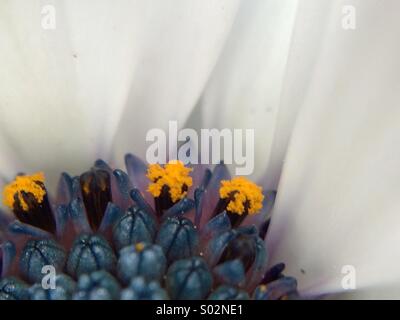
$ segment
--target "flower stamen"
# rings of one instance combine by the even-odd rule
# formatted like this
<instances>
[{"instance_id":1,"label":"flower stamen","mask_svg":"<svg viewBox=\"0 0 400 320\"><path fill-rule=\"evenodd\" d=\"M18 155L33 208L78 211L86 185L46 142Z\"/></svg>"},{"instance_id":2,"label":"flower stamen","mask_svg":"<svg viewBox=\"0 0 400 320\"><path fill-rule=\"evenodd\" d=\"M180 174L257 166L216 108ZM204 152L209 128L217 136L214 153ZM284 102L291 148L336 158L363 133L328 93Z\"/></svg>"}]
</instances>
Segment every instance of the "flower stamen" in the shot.
<instances>
[{"instance_id":1,"label":"flower stamen","mask_svg":"<svg viewBox=\"0 0 400 320\"><path fill-rule=\"evenodd\" d=\"M182 199L186 196L188 187L192 186L192 178L188 175L193 169L185 167L181 161L171 161L163 167L158 164L154 164L150 165L148 169L147 176L153 183L149 184L148 191L155 197L159 197L164 186L168 186L170 196L173 202L177 202L177 201Z\"/></svg>"},{"instance_id":2,"label":"flower stamen","mask_svg":"<svg viewBox=\"0 0 400 320\"><path fill-rule=\"evenodd\" d=\"M25 175L17 176L16 179L9 184L4 187L3 194L3 203L12 210L16 206L17 202L24 212L29 212L29 205L26 200L26 194L31 194L34 198L38 204L42 203L46 192L44 185L45 178L43 172L39 172L31 175Z\"/></svg>"},{"instance_id":3,"label":"flower stamen","mask_svg":"<svg viewBox=\"0 0 400 320\"><path fill-rule=\"evenodd\" d=\"M110 174L106 171L101 169L93 168L93 169L84 173L80 177L80 184L82 192L83 201L85 205L86 210L89 212L88 217L89 222L93 230L97 230L100 225L108 204L108 203L112 201L111 185L111 181Z\"/></svg>"},{"instance_id":4,"label":"flower stamen","mask_svg":"<svg viewBox=\"0 0 400 320\"><path fill-rule=\"evenodd\" d=\"M30 175L20 175L16 177L14 181L4 187L3 194L3 203L10 208L11 208L15 216L22 222L48 231L54 233L56 228L55 221L48 199L47 192L44 184L45 180L44 173L40 172Z\"/></svg>"},{"instance_id":5,"label":"flower stamen","mask_svg":"<svg viewBox=\"0 0 400 320\"><path fill-rule=\"evenodd\" d=\"M136 243L135 246L135 251L137 252L141 252L143 251L145 247L144 243L140 242L138 243Z\"/></svg>"},{"instance_id":6,"label":"flower stamen","mask_svg":"<svg viewBox=\"0 0 400 320\"><path fill-rule=\"evenodd\" d=\"M244 177L237 177L230 180L222 180L220 189L219 191L220 199L215 210L214 215L218 214L225 210L229 215L232 226L236 227L244 220L246 216L256 214L262 209L264 196L262 192L262 188Z\"/></svg>"},{"instance_id":7,"label":"flower stamen","mask_svg":"<svg viewBox=\"0 0 400 320\"><path fill-rule=\"evenodd\" d=\"M255 214L259 212L262 208L262 202L264 198L262 192L262 188L258 186L254 183L243 177L238 177L231 180L225 180L221 181L221 187L219 191L221 199L229 199L227 207L227 211L240 215L245 214Z\"/></svg>"},{"instance_id":8,"label":"flower stamen","mask_svg":"<svg viewBox=\"0 0 400 320\"><path fill-rule=\"evenodd\" d=\"M192 179L189 174L193 169L185 167L181 161L173 160L163 166L156 164L152 164L148 166L147 176L151 182L148 187L147 191L152 194L155 199L157 210L160 214L165 210L169 208L174 204L185 197L187 194L188 188L192 186Z\"/></svg>"}]
</instances>

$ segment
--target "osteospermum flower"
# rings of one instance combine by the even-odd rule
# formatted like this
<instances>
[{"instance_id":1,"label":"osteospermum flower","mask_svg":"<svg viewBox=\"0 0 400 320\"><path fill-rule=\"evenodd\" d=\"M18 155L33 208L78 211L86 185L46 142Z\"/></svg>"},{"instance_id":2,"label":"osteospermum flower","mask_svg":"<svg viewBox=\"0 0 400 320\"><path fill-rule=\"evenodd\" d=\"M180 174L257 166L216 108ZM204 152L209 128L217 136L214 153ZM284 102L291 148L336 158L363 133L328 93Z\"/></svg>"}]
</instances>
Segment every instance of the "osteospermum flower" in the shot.
<instances>
[{"instance_id":1,"label":"osteospermum flower","mask_svg":"<svg viewBox=\"0 0 400 320\"><path fill-rule=\"evenodd\" d=\"M3 201L15 215L16 220L0 226L4 233L0 299L94 299L256 299L260 300L297 298L297 280L283 275L284 264L278 264L268 270L268 254L264 242L269 223L269 213L274 201L274 192L263 195L262 188L243 177L232 178L224 164L219 164L212 171L201 166L187 167L180 161L171 161L163 166L158 164L150 165L147 170L143 162L133 155L126 155L126 165L130 175L119 169L113 170L104 161L98 160L92 169L76 177L62 173L56 197L51 197L46 188L43 173L18 176L3 189ZM56 272L54 291L43 287L44 268L53 267ZM145 190L137 181L144 181L144 176L148 178L148 186ZM199 178L194 181L190 173Z\"/></svg>"},{"instance_id":2,"label":"osteospermum flower","mask_svg":"<svg viewBox=\"0 0 400 320\"><path fill-rule=\"evenodd\" d=\"M399 54L400 4L398 0L251 0L156 0L150 1L112 0L55 0L48 4L40 0L1 0L0 5L0 147L0 187L10 183L19 172L45 172L46 195L53 194L61 169L78 175L91 165L93 159L102 158L117 168L123 168L123 153L132 149L144 159L146 152L146 133L151 129L166 129L169 120L177 120L181 128L254 129L254 173L250 178L266 190L278 190L273 215L266 237L270 266L286 261L285 273L295 277L302 297L351 292L350 297L399 298L400 250L395 249L399 239L400 125L398 58ZM70 202L68 187L59 198L36 202L37 206L58 203L77 220L84 201L92 207L88 225L93 228L100 222L103 203L90 201L92 193L82 194L82 201ZM211 191L216 195L212 202L205 203L199 226L208 221L219 201L219 187ZM10 209L1 208L0 220L3 226L10 222ZM186 197L193 200L198 183L193 170L193 186L188 188ZM144 175L140 180L131 182L141 190L147 190L149 181ZM31 223L44 223L20 210L21 219L31 219ZM47 221L47 231L65 226ZM143 196L149 204L154 201L153 195L145 191ZM40 194L43 190L30 180L25 181ZM13 253L13 246L5 241L3 251ZM158 296L157 284L145 294ZM22 208L28 204L21 193L18 197ZM85 279L87 283L96 283L99 275ZM242 223L262 217L250 214ZM97 172L95 181L108 178ZM144 281L137 281L130 287L139 288ZM59 282L70 283L62 273ZM97 192L107 199L108 190ZM68 233L71 243L76 237L72 232ZM38 243L37 248L46 245L47 241ZM346 282L346 276L352 276L350 283ZM5 233L0 229L1 242ZM7 255L2 258L7 265Z\"/></svg>"}]
</instances>

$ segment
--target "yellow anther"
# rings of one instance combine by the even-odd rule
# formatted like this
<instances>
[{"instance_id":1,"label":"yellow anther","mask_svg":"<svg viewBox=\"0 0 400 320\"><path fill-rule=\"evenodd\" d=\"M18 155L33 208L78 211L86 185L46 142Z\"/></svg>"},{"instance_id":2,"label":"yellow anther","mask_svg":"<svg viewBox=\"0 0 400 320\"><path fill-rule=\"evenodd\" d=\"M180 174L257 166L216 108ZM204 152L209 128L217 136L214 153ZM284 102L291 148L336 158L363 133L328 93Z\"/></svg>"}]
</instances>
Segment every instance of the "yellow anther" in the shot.
<instances>
[{"instance_id":1,"label":"yellow anther","mask_svg":"<svg viewBox=\"0 0 400 320\"><path fill-rule=\"evenodd\" d=\"M171 161L163 167L158 164L154 164L150 165L147 172L147 176L151 182L148 187L148 191L156 198L160 196L163 186L167 186L169 189L169 194L173 202L180 200L186 196L187 192L184 188L188 188L192 186L192 179L189 174L193 169L185 167L181 161L172 160L174 161Z\"/></svg>"},{"instance_id":2,"label":"yellow anther","mask_svg":"<svg viewBox=\"0 0 400 320\"><path fill-rule=\"evenodd\" d=\"M145 246L142 242L138 242L140 243L136 243L135 246L135 250L138 252L144 251L143 250Z\"/></svg>"},{"instance_id":3,"label":"yellow anther","mask_svg":"<svg viewBox=\"0 0 400 320\"><path fill-rule=\"evenodd\" d=\"M263 293L267 291L267 285L260 285L260 287L259 287L261 292L263 292Z\"/></svg>"},{"instance_id":4,"label":"yellow anther","mask_svg":"<svg viewBox=\"0 0 400 320\"><path fill-rule=\"evenodd\" d=\"M13 210L15 201L15 196L17 196L20 204L23 210L27 212L29 209L28 205L24 199L22 192L28 193L32 194L38 203L42 203L43 199L46 194L46 190L39 184L41 183L43 184L45 180L44 174L41 172L30 175L25 175L17 176L15 180L9 184L4 187L3 192L3 203Z\"/></svg>"},{"instance_id":5,"label":"yellow anther","mask_svg":"<svg viewBox=\"0 0 400 320\"><path fill-rule=\"evenodd\" d=\"M89 183L85 181L82 185L82 189L85 195L88 195L90 192L90 185Z\"/></svg>"},{"instance_id":6,"label":"yellow anther","mask_svg":"<svg viewBox=\"0 0 400 320\"><path fill-rule=\"evenodd\" d=\"M221 199L228 199L227 211L241 215L245 212L249 214L255 214L259 212L262 208L262 204L264 197L262 193L262 188L247 179L243 177L238 177L231 180L225 180L221 181L221 187L219 191Z\"/></svg>"}]
</instances>

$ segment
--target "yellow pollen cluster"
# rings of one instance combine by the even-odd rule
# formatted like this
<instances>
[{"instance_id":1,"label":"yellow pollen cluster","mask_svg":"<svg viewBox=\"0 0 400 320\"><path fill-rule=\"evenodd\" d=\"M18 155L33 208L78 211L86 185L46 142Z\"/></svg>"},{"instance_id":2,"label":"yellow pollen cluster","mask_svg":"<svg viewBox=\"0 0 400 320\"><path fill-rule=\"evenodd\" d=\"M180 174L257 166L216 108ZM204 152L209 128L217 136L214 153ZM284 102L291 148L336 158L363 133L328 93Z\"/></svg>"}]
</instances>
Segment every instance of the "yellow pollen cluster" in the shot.
<instances>
[{"instance_id":1,"label":"yellow pollen cluster","mask_svg":"<svg viewBox=\"0 0 400 320\"><path fill-rule=\"evenodd\" d=\"M245 212L246 209L248 214L255 214L262 209L262 204L264 197L262 193L262 188L247 179L243 177L238 177L231 180L225 180L221 181L221 187L219 191L221 199L230 199L227 207L227 211L241 215ZM247 209L245 207L246 202L248 205Z\"/></svg>"},{"instance_id":2,"label":"yellow pollen cluster","mask_svg":"<svg viewBox=\"0 0 400 320\"><path fill-rule=\"evenodd\" d=\"M183 191L184 185L188 188L192 186L192 179L189 174L193 169L185 167L181 161L172 160L174 161L171 161L163 167L158 164L154 164L150 165L147 172L147 176L151 182L148 187L148 191L156 198L160 196L163 186L169 187L169 193L172 201L175 202L184 198L187 193L186 191Z\"/></svg>"},{"instance_id":3,"label":"yellow pollen cluster","mask_svg":"<svg viewBox=\"0 0 400 320\"><path fill-rule=\"evenodd\" d=\"M260 285L260 291L264 293L265 292L267 291L267 285Z\"/></svg>"},{"instance_id":4,"label":"yellow pollen cluster","mask_svg":"<svg viewBox=\"0 0 400 320\"><path fill-rule=\"evenodd\" d=\"M3 203L10 208L13 209L14 205L14 198L16 194L23 210L27 212L29 208L23 197L22 192L28 193L32 194L39 204L42 202L44 197L46 194L46 190L37 183L44 183L45 179L44 174L41 172L31 175L27 175L17 176L15 180L9 184L4 187L3 194Z\"/></svg>"},{"instance_id":5,"label":"yellow pollen cluster","mask_svg":"<svg viewBox=\"0 0 400 320\"><path fill-rule=\"evenodd\" d=\"M144 245L142 242L138 242L140 243L136 243L135 246L135 251L137 252L141 252L143 251L145 246Z\"/></svg>"}]
</instances>

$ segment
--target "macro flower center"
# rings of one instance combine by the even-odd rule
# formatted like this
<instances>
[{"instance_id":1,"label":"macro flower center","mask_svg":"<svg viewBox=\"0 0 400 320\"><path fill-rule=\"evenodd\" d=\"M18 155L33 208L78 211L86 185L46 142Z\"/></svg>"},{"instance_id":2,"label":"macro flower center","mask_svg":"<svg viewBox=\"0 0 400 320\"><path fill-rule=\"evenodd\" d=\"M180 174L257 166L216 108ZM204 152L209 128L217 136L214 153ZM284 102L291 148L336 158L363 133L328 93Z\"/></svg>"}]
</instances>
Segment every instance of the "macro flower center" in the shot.
<instances>
[{"instance_id":1,"label":"macro flower center","mask_svg":"<svg viewBox=\"0 0 400 320\"><path fill-rule=\"evenodd\" d=\"M2 239L0 298L13 299L88 299L93 300L108 299L256 299L261 300L297 297L297 280L283 275L284 264L269 267L267 250L263 239L268 227L268 208L273 205L274 198L267 193L264 200L263 189L244 177L232 178L223 162L212 170L194 166L189 168L179 161L171 161L164 165L154 164L147 166L137 158L128 154L127 168L130 175L119 169L113 169L99 159L91 169L78 176L61 175L56 197L49 197L45 185L44 173L19 176L4 188L4 202L13 212L19 221L9 221L0 226L0 230L7 238ZM57 291L48 293L40 285L43 277L42 268L48 265L54 266L57 276Z\"/></svg>"}]
</instances>

